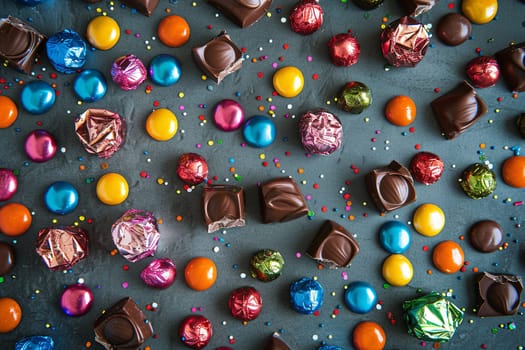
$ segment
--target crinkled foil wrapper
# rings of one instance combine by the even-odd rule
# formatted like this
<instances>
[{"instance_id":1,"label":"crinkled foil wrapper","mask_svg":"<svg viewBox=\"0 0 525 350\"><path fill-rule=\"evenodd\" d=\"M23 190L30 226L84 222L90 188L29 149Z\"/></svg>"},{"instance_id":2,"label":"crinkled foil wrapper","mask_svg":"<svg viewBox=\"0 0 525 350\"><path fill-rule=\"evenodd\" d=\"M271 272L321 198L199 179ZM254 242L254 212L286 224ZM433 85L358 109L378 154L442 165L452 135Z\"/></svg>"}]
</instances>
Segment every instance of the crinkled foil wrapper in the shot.
<instances>
[{"instance_id":1,"label":"crinkled foil wrapper","mask_svg":"<svg viewBox=\"0 0 525 350\"><path fill-rule=\"evenodd\" d=\"M478 163L474 163L463 171L462 178L460 184L465 193L470 197L474 199L479 199L489 196L496 188L497 181L495 173L490 168L484 164Z\"/></svg>"},{"instance_id":2,"label":"crinkled foil wrapper","mask_svg":"<svg viewBox=\"0 0 525 350\"><path fill-rule=\"evenodd\" d=\"M212 324L208 319L203 316L199 315L190 315L185 318L180 325L179 330L179 335L183 343L192 348L197 349L201 349L205 347L209 342L212 336L213 332Z\"/></svg>"},{"instance_id":3,"label":"crinkled foil wrapper","mask_svg":"<svg viewBox=\"0 0 525 350\"><path fill-rule=\"evenodd\" d=\"M415 67L424 57L428 48L430 41L428 34L422 23L411 17L404 16L388 25L381 33L381 49L384 57L393 67Z\"/></svg>"},{"instance_id":4,"label":"crinkled foil wrapper","mask_svg":"<svg viewBox=\"0 0 525 350\"><path fill-rule=\"evenodd\" d=\"M284 260L280 252L267 249L265 249L258 252L252 257L250 262L251 268L251 274L253 278L256 278L264 282L273 281L281 275L284 264Z\"/></svg>"},{"instance_id":5,"label":"crinkled foil wrapper","mask_svg":"<svg viewBox=\"0 0 525 350\"><path fill-rule=\"evenodd\" d=\"M298 125L299 132L302 144L306 151L313 154L328 155L339 149L342 143L343 127L339 119L332 113L325 111L318 111L314 112L308 111L301 118Z\"/></svg>"},{"instance_id":6,"label":"crinkled foil wrapper","mask_svg":"<svg viewBox=\"0 0 525 350\"><path fill-rule=\"evenodd\" d=\"M14 350L54 350L54 343L53 339L49 336L31 336L20 339L16 342Z\"/></svg>"},{"instance_id":7,"label":"crinkled foil wrapper","mask_svg":"<svg viewBox=\"0 0 525 350\"><path fill-rule=\"evenodd\" d=\"M81 260L87 257L88 253L88 248L89 238L87 232L83 229L78 227L69 226L58 228L45 228L39 231L36 243L36 251L41 257L50 270L66 270L70 268Z\"/></svg>"},{"instance_id":8,"label":"crinkled foil wrapper","mask_svg":"<svg viewBox=\"0 0 525 350\"><path fill-rule=\"evenodd\" d=\"M84 66L86 62L87 46L85 42L78 33L70 29L65 29L62 31L57 33L49 38L46 43L46 49L47 55L51 63L56 70L62 73L69 74L75 73L76 71Z\"/></svg>"},{"instance_id":9,"label":"crinkled foil wrapper","mask_svg":"<svg viewBox=\"0 0 525 350\"><path fill-rule=\"evenodd\" d=\"M247 286L235 289L230 295L228 302L228 306L230 310L233 317L244 321L248 321L253 320L258 317L262 309L263 303L260 293L256 289L252 287Z\"/></svg>"},{"instance_id":10,"label":"crinkled foil wrapper","mask_svg":"<svg viewBox=\"0 0 525 350\"><path fill-rule=\"evenodd\" d=\"M129 55L122 56L116 59L113 63L111 69L111 74L113 81L119 85L121 89L129 91L130 90L134 90L147 79L147 69L139 58L132 54L127 54Z\"/></svg>"}]
</instances>

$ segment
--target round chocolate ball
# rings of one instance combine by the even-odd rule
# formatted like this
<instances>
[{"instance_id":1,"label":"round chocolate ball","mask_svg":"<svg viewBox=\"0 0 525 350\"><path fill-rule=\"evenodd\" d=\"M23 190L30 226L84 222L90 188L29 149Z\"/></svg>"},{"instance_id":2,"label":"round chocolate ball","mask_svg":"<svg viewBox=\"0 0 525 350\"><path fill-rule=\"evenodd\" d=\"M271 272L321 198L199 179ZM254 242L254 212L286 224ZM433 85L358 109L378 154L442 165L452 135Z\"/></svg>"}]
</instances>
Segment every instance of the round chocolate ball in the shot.
<instances>
[{"instance_id":1,"label":"round chocolate ball","mask_svg":"<svg viewBox=\"0 0 525 350\"><path fill-rule=\"evenodd\" d=\"M471 23L466 17L458 13L449 13L440 18L438 23L436 32L441 41L447 45L452 46L456 46L461 44L467 40L470 36L472 28Z\"/></svg>"},{"instance_id":2,"label":"round chocolate ball","mask_svg":"<svg viewBox=\"0 0 525 350\"><path fill-rule=\"evenodd\" d=\"M277 251L269 249L265 249L260 251L253 255L250 261L251 273L252 277L264 282L272 281L276 279L281 275L283 268L285 262L281 254Z\"/></svg>"},{"instance_id":3,"label":"round chocolate ball","mask_svg":"<svg viewBox=\"0 0 525 350\"><path fill-rule=\"evenodd\" d=\"M502 227L496 222L492 220L483 220L476 223L470 227L469 232L469 236L470 242L475 249L481 252L488 253L496 251L501 246L503 242L504 232Z\"/></svg>"}]
</instances>

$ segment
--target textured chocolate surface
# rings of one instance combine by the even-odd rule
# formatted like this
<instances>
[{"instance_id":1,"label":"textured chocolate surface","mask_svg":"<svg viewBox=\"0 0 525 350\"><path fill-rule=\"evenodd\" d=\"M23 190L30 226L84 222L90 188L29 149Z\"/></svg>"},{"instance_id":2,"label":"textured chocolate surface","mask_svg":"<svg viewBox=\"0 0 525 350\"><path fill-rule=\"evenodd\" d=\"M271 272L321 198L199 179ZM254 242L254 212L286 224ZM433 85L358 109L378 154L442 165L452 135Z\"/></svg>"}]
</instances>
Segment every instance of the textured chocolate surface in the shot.
<instances>
[{"instance_id":1,"label":"textured chocolate surface","mask_svg":"<svg viewBox=\"0 0 525 350\"><path fill-rule=\"evenodd\" d=\"M525 42L522 42L497 52L495 55L501 70L505 82L508 88L512 91L517 91L521 92L525 91Z\"/></svg>"},{"instance_id":2,"label":"textured chocolate surface","mask_svg":"<svg viewBox=\"0 0 525 350\"><path fill-rule=\"evenodd\" d=\"M265 350L291 350L291 347L289 347L279 334L280 333L274 332L270 337L267 344L266 345Z\"/></svg>"},{"instance_id":3,"label":"textured chocolate surface","mask_svg":"<svg viewBox=\"0 0 525 350\"><path fill-rule=\"evenodd\" d=\"M467 40L471 34L472 28L471 22L464 16L458 13L448 13L440 18L437 27L436 33L442 42L450 46L456 46L461 44Z\"/></svg>"},{"instance_id":4,"label":"textured chocolate surface","mask_svg":"<svg viewBox=\"0 0 525 350\"><path fill-rule=\"evenodd\" d=\"M5 242L0 242L0 276L3 276L7 274L14 267L16 259L15 258L15 251L13 246Z\"/></svg>"},{"instance_id":5,"label":"textured chocolate surface","mask_svg":"<svg viewBox=\"0 0 525 350\"><path fill-rule=\"evenodd\" d=\"M122 3L128 6L133 8L147 16L151 16L158 5L159 4L159 0L121 0Z\"/></svg>"},{"instance_id":6,"label":"textured chocolate surface","mask_svg":"<svg viewBox=\"0 0 525 350\"><path fill-rule=\"evenodd\" d=\"M260 189L260 198L263 222L265 223L282 222L292 220L308 214L308 209L304 198L298 186L292 178L277 178L261 184Z\"/></svg>"},{"instance_id":7,"label":"textured chocolate surface","mask_svg":"<svg viewBox=\"0 0 525 350\"><path fill-rule=\"evenodd\" d=\"M478 309L478 316L482 317L493 316L499 316L512 315L516 314L520 306L520 299L523 288L523 283L521 277L512 275L500 274L492 274L485 272L478 277L478 290L481 303Z\"/></svg>"},{"instance_id":8,"label":"textured chocolate surface","mask_svg":"<svg viewBox=\"0 0 525 350\"><path fill-rule=\"evenodd\" d=\"M223 228L228 228L245 226L245 202L244 191L242 187L230 185L212 185L203 187L202 198L202 205L204 221L207 226L208 232L213 232Z\"/></svg>"},{"instance_id":9,"label":"textured chocolate surface","mask_svg":"<svg viewBox=\"0 0 525 350\"><path fill-rule=\"evenodd\" d=\"M352 259L359 253L359 246L352 234L339 224L331 220L326 220L321 227L317 235L310 245L306 253L315 260L326 266L333 268L347 267L350 266Z\"/></svg>"},{"instance_id":10,"label":"textured chocolate surface","mask_svg":"<svg viewBox=\"0 0 525 350\"><path fill-rule=\"evenodd\" d=\"M269 10L272 0L207 0L210 4L216 7L234 22L242 28L248 27L256 22Z\"/></svg>"},{"instance_id":11,"label":"textured chocolate surface","mask_svg":"<svg viewBox=\"0 0 525 350\"><path fill-rule=\"evenodd\" d=\"M422 23L412 17L404 16L391 23L382 31L380 36L381 46L381 50L386 60L394 67L414 67L423 59L427 51L430 41L428 34Z\"/></svg>"},{"instance_id":12,"label":"textured chocolate surface","mask_svg":"<svg viewBox=\"0 0 525 350\"><path fill-rule=\"evenodd\" d=\"M482 252L491 252L495 251L502 245L503 241L504 232L502 226L496 222L492 220L483 220L476 223L470 227L469 232L469 236L470 242L475 249Z\"/></svg>"},{"instance_id":13,"label":"textured chocolate surface","mask_svg":"<svg viewBox=\"0 0 525 350\"><path fill-rule=\"evenodd\" d=\"M405 11L407 15L413 16L417 16L421 14L425 13L431 10L432 8L439 0L398 0L398 2Z\"/></svg>"}]
</instances>

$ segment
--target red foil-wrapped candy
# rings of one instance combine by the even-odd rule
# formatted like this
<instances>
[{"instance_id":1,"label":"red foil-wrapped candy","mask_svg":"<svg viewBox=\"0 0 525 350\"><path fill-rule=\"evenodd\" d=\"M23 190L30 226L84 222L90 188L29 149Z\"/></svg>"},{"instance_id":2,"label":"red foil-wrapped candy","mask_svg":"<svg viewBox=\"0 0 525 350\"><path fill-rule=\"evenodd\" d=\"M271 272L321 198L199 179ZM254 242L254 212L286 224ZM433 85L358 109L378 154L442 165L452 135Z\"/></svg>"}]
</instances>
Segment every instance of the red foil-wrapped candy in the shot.
<instances>
[{"instance_id":1,"label":"red foil-wrapped candy","mask_svg":"<svg viewBox=\"0 0 525 350\"><path fill-rule=\"evenodd\" d=\"M321 27L323 23L323 18L324 12L318 1L314 0L303 0L296 3L289 16L290 23L292 31L304 35L308 35L313 33Z\"/></svg>"},{"instance_id":2,"label":"red foil-wrapped candy","mask_svg":"<svg viewBox=\"0 0 525 350\"><path fill-rule=\"evenodd\" d=\"M57 228L47 228L41 229L38 233L36 243L36 251L50 270L66 270L70 268L81 260L87 257L88 253L88 246L89 240L88 233L83 229L79 227L69 226Z\"/></svg>"},{"instance_id":3,"label":"red foil-wrapped candy","mask_svg":"<svg viewBox=\"0 0 525 350\"><path fill-rule=\"evenodd\" d=\"M122 56L116 59L113 63L111 69L111 74L113 81L119 85L122 90L134 90L147 79L147 71L141 60L133 54L127 54L129 55Z\"/></svg>"},{"instance_id":4,"label":"red foil-wrapped candy","mask_svg":"<svg viewBox=\"0 0 525 350\"><path fill-rule=\"evenodd\" d=\"M427 185L433 184L439 180L441 176L444 169L444 163L439 156L433 153L429 152L418 152L412 159L410 165L410 170L415 180Z\"/></svg>"},{"instance_id":5,"label":"red foil-wrapped candy","mask_svg":"<svg viewBox=\"0 0 525 350\"><path fill-rule=\"evenodd\" d=\"M179 157L178 162L177 170L177 174L182 181L189 185L196 185L201 183L207 178L208 174L208 166L206 161L201 155L194 153L185 153Z\"/></svg>"},{"instance_id":6,"label":"red foil-wrapped candy","mask_svg":"<svg viewBox=\"0 0 525 350\"><path fill-rule=\"evenodd\" d=\"M430 40L427 32L422 23L412 17L404 16L391 23L382 31L380 39L381 43L381 49L384 57L393 67L415 67L424 57L428 48Z\"/></svg>"},{"instance_id":7,"label":"red foil-wrapped candy","mask_svg":"<svg viewBox=\"0 0 525 350\"><path fill-rule=\"evenodd\" d=\"M330 39L328 43L329 53L332 61L334 65L339 66L349 66L353 65L358 62L359 57L360 53L360 46L356 38L350 33L339 33L334 36Z\"/></svg>"},{"instance_id":8,"label":"red foil-wrapped candy","mask_svg":"<svg viewBox=\"0 0 525 350\"><path fill-rule=\"evenodd\" d=\"M140 276L144 283L152 288L163 289L167 288L173 284L175 280L176 274L176 269L175 265L171 259L167 258L163 258L159 259L155 259L144 268L141 273Z\"/></svg>"},{"instance_id":9,"label":"red foil-wrapped candy","mask_svg":"<svg viewBox=\"0 0 525 350\"><path fill-rule=\"evenodd\" d=\"M181 323L179 327L179 335L180 339L185 345L195 349L201 349L205 347L210 341L213 333L212 326L211 322L203 316L199 315L190 315L185 318Z\"/></svg>"},{"instance_id":10,"label":"red foil-wrapped candy","mask_svg":"<svg viewBox=\"0 0 525 350\"><path fill-rule=\"evenodd\" d=\"M238 288L231 292L228 302L228 306L230 310L233 317L240 320L245 321L250 321L256 319L259 315L262 309L262 299L260 293L256 289L252 287L247 286Z\"/></svg>"},{"instance_id":11,"label":"red foil-wrapped candy","mask_svg":"<svg viewBox=\"0 0 525 350\"><path fill-rule=\"evenodd\" d=\"M496 59L489 56L480 56L471 60L467 65L466 69L466 73L469 78L472 82L475 87L480 88L484 88L494 86L498 80L500 75L500 69Z\"/></svg>"}]
</instances>

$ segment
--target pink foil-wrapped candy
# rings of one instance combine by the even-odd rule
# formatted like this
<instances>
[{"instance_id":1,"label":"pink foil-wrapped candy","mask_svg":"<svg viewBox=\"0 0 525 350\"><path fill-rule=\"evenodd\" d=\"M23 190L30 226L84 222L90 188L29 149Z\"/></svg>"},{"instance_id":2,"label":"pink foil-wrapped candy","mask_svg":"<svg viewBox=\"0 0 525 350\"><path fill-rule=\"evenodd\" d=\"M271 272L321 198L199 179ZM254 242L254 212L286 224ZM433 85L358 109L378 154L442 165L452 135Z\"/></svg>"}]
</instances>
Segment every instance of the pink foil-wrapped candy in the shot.
<instances>
[{"instance_id":1,"label":"pink foil-wrapped candy","mask_svg":"<svg viewBox=\"0 0 525 350\"><path fill-rule=\"evenodd\" d=\"M50 270L66 270L70 268L88 255L88 248L89 238L87 232L80 227L68 226L57 228L44 228L38 232L36 244L36 251Z\"/></svg>"},{"instance_id":2,"label":"pink foil-wrapped candy","mask_svg":"<svg viewBox=\"0 0 525 350\"><path fill-rule=\"evenodd\" d=\"M327 111L319 111L313 112L309 111L302 115L298 124L298 128L302 144L306 151L313 154L328 155L334 152L340 148L342 141L343 128L339 119L333 114Z\"/></svg>"},{"instance_id":3,"label":"pink foil-wrapped candy","mask_svg":"<svg viewBox=\"0 0 525 350\"><path fill-rule=\"evenodd\" d=\"M113 63L111 69L111 74L113 81L119 85L122 90L134 90L147 79L147 70L141 60L133 54L127 54L129 55L122 56L116 59Z\"/></svg>"},{"instance_id":4,"label":"pink foil-wrapped candy","mask_svg":"<svg viewBox=\"0 0 525 350\"><path fill-rule=\"evenodd\" d=\"M163 289L167 288L173 284L175 280L176 274L176 269L175 265L171 259L167 258L163 258L159 259L154 260L142 270L140 276L144 283L152 288Z\"/></svg>"},{"instance_id":5,"label":"pink foil-wrapped candy","mask_svg":"<svg viewBox=\"0 0 525 350\"><path fill-rule=\"evenodd\" d=\"M135 209L128 209L112 226L111 231L114 243L122 256L130 262L135 262L154 255L156 251L160 237L156 218L151 212Z\"/></svg>"}]
</instances>

